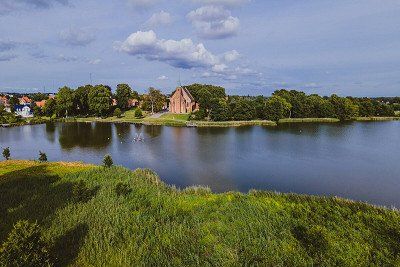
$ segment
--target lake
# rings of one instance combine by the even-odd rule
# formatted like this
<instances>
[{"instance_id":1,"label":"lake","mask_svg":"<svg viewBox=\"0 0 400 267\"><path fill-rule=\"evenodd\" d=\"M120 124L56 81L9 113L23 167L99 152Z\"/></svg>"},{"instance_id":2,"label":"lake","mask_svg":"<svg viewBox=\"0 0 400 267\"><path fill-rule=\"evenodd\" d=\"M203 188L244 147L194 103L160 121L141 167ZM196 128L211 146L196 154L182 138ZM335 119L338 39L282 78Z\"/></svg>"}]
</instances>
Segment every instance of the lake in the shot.
<instances>
[{"instance_id":1,"label":"lake","mask_svg":"<svg viewBox=\"0 0 400 267\"><path fill-rule=\"evenodd\" d=\"M344 197L380 205L400 207L400 122L395 121L387 122L363 122L322 124L306 123L286 124L274 127L210 128L186 128L124 124L92 123L49 123L45 125L26 126L11 128L0 128L0 147L10 147L13 158L24 159L37 159L39 150L45 151L50 161L82 161L90 163L100 164L105 154L111 154L115 164L131 168L149 168L155 170L165 182L181 188L192 185L207 185L215 192L235 190L245 192L251 189L262 189L283 192L289 192ZM137 142L133 141L138 136L143 137L144 141Z\"/></svg>"}]
</instances>

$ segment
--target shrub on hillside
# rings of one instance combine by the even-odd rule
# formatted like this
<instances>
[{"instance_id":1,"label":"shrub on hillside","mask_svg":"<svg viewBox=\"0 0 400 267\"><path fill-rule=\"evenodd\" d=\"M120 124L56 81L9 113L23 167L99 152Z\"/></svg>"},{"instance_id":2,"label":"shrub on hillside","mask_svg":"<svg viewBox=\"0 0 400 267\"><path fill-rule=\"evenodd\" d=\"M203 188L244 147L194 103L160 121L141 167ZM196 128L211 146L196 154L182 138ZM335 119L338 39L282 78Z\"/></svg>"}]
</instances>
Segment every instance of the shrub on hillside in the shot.
<instances>
[{"instance_id":1,"label":"shrub on hillside","mask_svg":"<svg viewBox=\"0 0 400 267\"><path fill-rule=\"evenodd\" d=\"M18 221L0 248L0 266L19 266L23 267L38 266L52 266L50 259L49 249L48 245L43 238L39 227L36 223L32 224L27 221Z\"/></svg>"},{"instance_id":2,"label":"shrub on hillside","mask_svg":"<svg viewBox=\"0 0 400 267\"><path fill-rule=\"evenodd\" d=\"M80 180L80 181L74 184L72 188L72 192L73 200L76 202L85 202L87 201L91 198L92 194L91 190L87 187L86 183L82 180Z\"/></svg>"},{"instance_id":3,"label":"shrub on hillside","mask_svg":"<svg viewBox=\"0 0 400 267\"><path fill-rule=\"evenodd\" d=\"M47 160L47 156L46 153L45 153L41 151L39 151L39 156L38 160L41 162L47 162L48 158Z\"/></svg>"},{"instance_id":4,"label":"shrub on hillside","mask_svg":"<svg viewBox=\"0 0 400 267\"><path fill-rule=\"evenodd\" d=\"M10 154L10 148L8 147L6 148L4 148L2 153L3 157L7 160L9 160L11 155Z\"/></svg>"},{"instance_id":5,"label":"shrub on hillside","mask_svg":"<svg viewBox=\"0 0 400 267\"><path fill-rule=\"evenodd\" d=\"M104 167L110 168L113 164L113 162L112 157L108 154L106 155L105 155L103 159L103 163Z\"/></svg>"},{"instance_id":6,"label":"shrub on hillside","mask_svg":"<svg viewBox=\"0 0 400 267\"><path fill-rule=\"evenodd\" d=\"M117 184L115 188L115 192L117 195L118 196L127 196L130 192L131 194L132 190L129 186L130 185L121 182Z\"/></svg>"}]
</instances>

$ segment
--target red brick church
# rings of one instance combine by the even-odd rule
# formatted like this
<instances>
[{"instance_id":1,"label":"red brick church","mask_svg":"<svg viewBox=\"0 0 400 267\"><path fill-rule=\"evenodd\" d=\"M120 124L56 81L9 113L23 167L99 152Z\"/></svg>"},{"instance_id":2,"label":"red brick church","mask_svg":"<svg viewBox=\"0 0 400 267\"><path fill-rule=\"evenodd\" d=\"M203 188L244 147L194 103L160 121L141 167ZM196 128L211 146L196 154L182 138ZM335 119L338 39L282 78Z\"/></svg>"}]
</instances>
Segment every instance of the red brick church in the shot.
<instances>
[{"instance_id":1,"label":"red brick church","mask_svg":"<svg viewBox=\"0 0 400 267\"><path fill-rule=\"evenodd\" d=\"M182 87L178 87L173 94L170 99L169 110L169 112L179 114L189 113L195 111L199 109L199 105L195 101L193 97L187 89Z\"/></svg>"}]
</instances>

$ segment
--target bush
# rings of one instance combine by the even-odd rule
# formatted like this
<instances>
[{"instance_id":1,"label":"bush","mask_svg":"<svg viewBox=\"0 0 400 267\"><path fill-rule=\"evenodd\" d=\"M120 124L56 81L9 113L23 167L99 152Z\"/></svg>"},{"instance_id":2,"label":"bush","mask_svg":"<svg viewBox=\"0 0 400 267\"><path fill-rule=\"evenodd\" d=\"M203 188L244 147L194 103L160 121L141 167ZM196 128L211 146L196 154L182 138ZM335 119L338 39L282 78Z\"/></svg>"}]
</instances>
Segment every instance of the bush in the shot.
<instances>
[{"instance_id":1,"label":"bush","mask_svg":"<svg viewBox=\"0 0 400 267\"><path fill-rule=\"evenodd\" d=\"M139 118L137 119L143 118L143 113L141 109L140 108L136 108L135 112L134 113L135 118Z\"/></svg>"},{"instance_id":2,"label":"bush","mask_svg":"<svg viewBox=\"0 0 400 267\"><path fill-rule=\"evenodd\" d=\"M108 153L106 156L105 154L103 161L103 165L108 168L109 168L113 165L113 161L111 156Z\"/></svg>"},{"instance_id":3,"label":"bush","mask_svg":"<svg viewBox=\"0 0 400 267\"><path fill-rule=\"evenodd\" d=\"M47 156L46 153L39 151L39 156L38 160L41 162L47 162L48 158L47 160Z\"/></svg>"},{"instance_id":4,"label":"bush","mask_svg":"<svg viewBox=\"0 0 400 267\"><path fill-rule=\"evenodd\" d=\"M122 114L121 109L120 108L116 108L114 111L114 116L118 118L120 118Z\"/></svg>"},{"instance_id":5,"label":"bush","mask_svg":"<svg viewBox=\"0 0 400 267\"><path fill-rule=\"evenodd\" d=\"M129 186L129 185L121 182L117 184L115 188L115 193L116 191L117 196L125 196L132 192L132 190Z\"/></svg>"},{"instance_id":6,"label":"bush","mask_svg":"<svg viewBox=\"0 0 400 267\"><path fill-rule=\"evenodd\" d=\"M50 259L48 244L44 241L39 227L36 223L32 224L27 221L18 221L0 248L0 265L3 266L48 266L52 266Z\"/></svg>"},{"instance_id":7,"label":"bush","mask_svg":"<svg viewBox=\"0 0 400 267\"><path fill-rule=\"evenodd\" d=\"M91 197L91 193L92 193L88 188L86 184L83 180L80 180L78 183L74 184L72 188L72 192L73 200L76 202L84 202L88 201Z\"/></svg>"},{"instance_id":8,"label":"bush","mask_svg":"<svg viewBox=\"0 0 400 267\"><path fill-rule=\"evenodd\" d=\"M4 148L2 153L3 157L7 160L9 160L11 155L10 154L10 148L8 147L6 148Z\"/></svg>"}]
</instances>

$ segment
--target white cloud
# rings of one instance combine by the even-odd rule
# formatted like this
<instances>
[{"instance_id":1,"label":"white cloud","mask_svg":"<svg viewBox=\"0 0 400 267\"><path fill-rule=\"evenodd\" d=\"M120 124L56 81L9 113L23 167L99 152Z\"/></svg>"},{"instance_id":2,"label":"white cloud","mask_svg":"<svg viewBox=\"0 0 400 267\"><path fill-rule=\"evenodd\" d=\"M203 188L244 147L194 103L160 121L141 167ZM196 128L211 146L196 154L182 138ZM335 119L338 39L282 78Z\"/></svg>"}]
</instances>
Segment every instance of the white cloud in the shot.
<instances>
[{"instance_id":1,"label":"white cloud","mask_svg":"<svg viewBox=\"0 0 400 267\"><path fill-rule=\"evenodd\" d=\"M168 77L164 75L160 76L156 79L159 80L168 80Z\"/></svg>"},{"instance_id":2,"label":"white cloud","mask_svg":"<svg viewBox=\"0 0 400 267\"><path fill-rule=\"evenodd\" d=\"M191 39L183 39L179 41L171 40L158 39L154 31L149 31L145 32L139 31L132 34L124 41L116 44L115 48L131 55L143 56L147 59L165 62L172 66L187 69L199 67L212 67L219 63L219 58L207 50L202 43L196 44L195 45Z\"/></svg>"},{"instance_id":3,"label":"white cloud","mask_svg":"<svg viewBox=\"0 0 400 267\"><path fill-rule=\"evenodd\" d=\"M58 61L65 62L75 62L79 60L79 58L75 56L65 56L64 54L60 54L57 58Z\"/></svg>"},{"instance_id":4,"label":"white cloud","mask_svg":"<svg viewBox=\"0 0 400 267\"><path fill-rule=\"evenodd\" d=\"M218 73L223 73L228 67L224 64L217 64L212 67L212 71Z\"/></svg>"},{"instance_id":5,"label":"white cloud","mask_svg":"<svg viewBox=\"0 0 400 267\"><path fill-rule=\"evenodd\" d=\"M100 64L102 60L100 59L92 59L94 60L89 60L88 63L92 65L96 65Z\"/></svg>"},{"instance_id":6,"label":"white cloud","mask_svg":"<svg viewBox=\"0 0 400 267\"><path fill-rule=\"evenodd\" d=\"M86 29L70 28L71 29L65 30L60 32L60 37L61 41L68 45L75 46L85 46L89 44L95 40L95 36L90 30Z\"/></svg>"},{"instance_id":7,"label":"white cloud","mask_svg":"<svg viewBox=\"0 0 400 267\"><path fill-rule=\"evenodd\" d=\"M171 17L170 13L163 11L159 11L161 12L155 13L153 14L145 24L148 27L155 27L159 25L166 25L171 24L172 20L172 15Z\"/></svg>"},{"instance_id":8,"label":"white cloud","mask_svg":"<svg viewBox=\"0 0 400 267\"><path fill-rule=\"evenodd\" d=\"M0 54L0 62L3 61L10 61L18 57L16 56L18 55L12 54Z\"/></svg>"},{"instance_id":9,"label":"white cloud","mask_svg":"<svg viewBox=\"0 0 400 267\"><path fill-rule=\"evenodd\" d=\"M17 47L18 45L19 44L13 41L10 41L0 40L0 52L4 51L8 51L13 49Z\"/></svg>"},{"instance_id":10,"label":"white cloud","mask_svg":"<svg viewBox=\"0 0 400 267\"><path fill-rule=\"evenodd\" d=\"M239 52L235 50L234 50L224 53L223 58L225 62L231 62L235 61L241 57L239 56L241 56Z\"/></svg>"},{"instance_id":11,"label":"white cloud","mask_svg":"<svg viewBox=\"0 0 400 267\"><path fill-rule=\"evenodd\" d=\"M231 16L229 11L220 6L204 6L190 12L187 16L188 19L192 24L195 28L199 36L206 39L219 39L231 37L237 34L240 24L239 18Z\"/></svg>"},{"instance_id":12,"label":"white cloud","mask_svg":"<svg viewBox=\"0 0 400 267\"><path fill-rule=\"evenodd\" d=\"M0 15L5 14L7 14L17 10L26 10L32 8L43 9L52 7L55 4L69 5L69 0L1 0L0 3Z\"/></svg>"}]
</instances>

